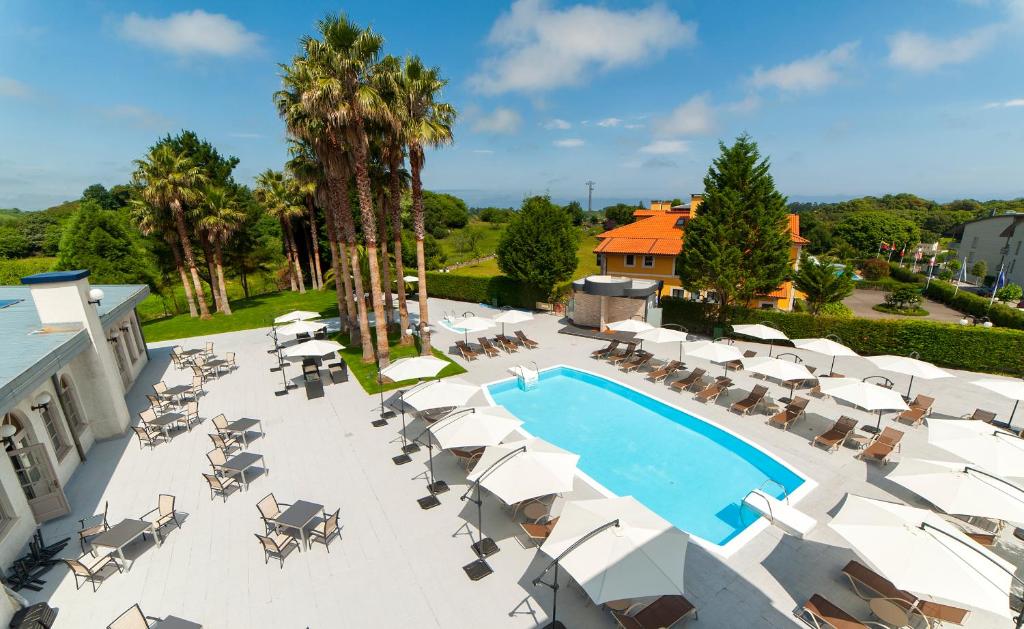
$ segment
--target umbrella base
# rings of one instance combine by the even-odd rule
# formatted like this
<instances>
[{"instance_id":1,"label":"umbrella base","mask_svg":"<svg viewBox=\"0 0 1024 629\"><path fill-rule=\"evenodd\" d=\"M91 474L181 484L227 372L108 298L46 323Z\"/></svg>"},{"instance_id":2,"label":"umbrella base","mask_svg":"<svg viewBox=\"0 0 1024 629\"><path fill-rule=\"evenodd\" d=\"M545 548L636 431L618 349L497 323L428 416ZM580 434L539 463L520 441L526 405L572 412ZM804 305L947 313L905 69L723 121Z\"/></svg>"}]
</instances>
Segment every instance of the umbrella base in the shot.
<instances>
[{"instance_id":1,"label":"umbrella base","mask_svg":"<svg viewBox=\"0 0 1024 629\"><path fill-rule=\"evenodd\" d=\"M444 493L449 491L449 486L445 481L441 480L437 480L427 485L428 490L433 494L437 494Z\"/></svg>"},{"instance_id":2,"label":"umbrella base","mask_svg":"<svg viewBox=\"0 0 1024 629\"><path fill-rule=\"evenodd\" d=\"M864 426L860 428L865 432L872 434L877 434L882 431L878 428L874 426Z\"/></svg>"},{"instance_id":3,"label":"umbrella base","mask_svg":"<svg viewBox=\"0 0 1024 629\"><path fill-rule=\"evenodd\" d=\"M396 465L403 465L411 462L411 458L406 454L402 454L392 458L393 463Z\"/></svg>"},{"instance_id":4,"label":"umbrella base","mask_svg":"<svg viewBox=\"0 0 1024 629\"><path fill-rule=\"evenodd\" d=\"M481 558L487 557L497 553L500 549L492 538L484 538L483 539L471 545L472 550Z\"/></svg>"},{"instance_id":5,"label":"umbrella base","mask_svg":"<svg viewBox=\"0 0 1024 629\"><path fill-rule=\"evenodd\" d=\"M297 385L290 383L288 384L285 389L281 390L275 391L275 396L282 396L286 395L293 389L297 388Z\"/></svg>"},{"instance_id":6,"label":"umbrella base","mask_svg":"<svg viewBox=\"0 0 1024 629\"><path fill-rule=\"evenodd\" d=\"M387 420L382 418L383 419L378 419L371 422L372 427L382 427L387 425Z\"/></svg>"},{"instance_id":7,"label":"umbrella base","mask_svg":"<svg viewBox=\"0 0 1024 629\"><path fill-rule=\"evenodd\" d=\"M418 452L420 449L419 445L415 443L409 443L402 447L402 451L407 454Z\"/></svg>"},{"instance_id":8,"label":"umbrella base","mask_svg":"<svg viewBox=\"0 0 1024 629\"><path fill-rule=\"evenodd\" d=\"M491 574L493 570L484 559L479 559L464 566L463 569L472 581L477 581Z\"/></svg>"},{"instance_id":9,"label":"umbrella base","mask_svg":"<svg viewBox=\"0 0 1024 629\"><path fill-rule=\"evenodd\" d=\"M271 372L278 372L283 368L280 366L277 367L271 368L268 370Z\"/></svg>"},{"instance_id":10,"label":"umbrella base","mask_svg":"<svg viewBox=\"0 0 1024 629\"><path fill-rule=\"evenodd\" d=\"M435 495L429 495L424 497L417 500L417 501L422 510L428 510L435 507L441 505L440 501Z\"/></svg>"},{"instance_id":11,"label":"umbrella base","mask_svg":"<svg viewBox=\"0 0 1024 629\"><path fill-rule=\"evenodd\" d=\"M555 621L550 623L543 628L545 629L565 629L565 625L560 621Z\"/></svg>"},{"instance_id":12,"label":"umbrella base","mask_svg":"<svg viewBox=\"0 0 1024 629\"><path fill-rule=\"evenodd\" d=\"M390 410L386 410L386 411L381 412L380 417L382 419L389 419L393 418L397 415L394 411Z\"/></svg>"}]
</instances>

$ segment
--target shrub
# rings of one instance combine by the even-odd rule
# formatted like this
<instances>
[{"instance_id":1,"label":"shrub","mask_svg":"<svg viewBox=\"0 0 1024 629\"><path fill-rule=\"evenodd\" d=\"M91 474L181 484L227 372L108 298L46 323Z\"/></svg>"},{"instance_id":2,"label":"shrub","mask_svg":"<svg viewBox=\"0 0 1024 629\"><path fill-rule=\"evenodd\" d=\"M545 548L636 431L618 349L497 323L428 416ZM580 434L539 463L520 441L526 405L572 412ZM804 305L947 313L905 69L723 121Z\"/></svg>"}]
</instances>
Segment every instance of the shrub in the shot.
<instances>
[{"instance_id":1,"label":"shrub","mask_svg":"<svg viewBox=\"0 0 1024 629\"><path fill-rule=\"evenodd\" d=\"M847 306L841 302L835 302L833 303L825 304L818 310L818 315L839 318L853 318L853 311Z\"/></svg>"},{"instance_id":2,"label":"shrub","mask_svg":"<svg viewBox=\"0 0 1024 629\"><path fill-rule=\"evenodd\" d=\"M996 298L1003 301L1007 301L1017 303L1024 295L1024 289L1018 284L1011 283L1000 289L996 294Z\"/></svg>"},{"instance_id":3,"label":"shrub","mask_svg":"<svg viewBox=\"0 0 1024 629\"><path fill-rule=\"evenodd\" d=\"M0 258L0 285L16 285L20 284L20 278L38 273L50 271L53 267L55 263L55 258L49 257L29 257L31 258L11 259L4 259Z\"/></svg>"},{"instance_id":4,"label":"shrub","mask_svg":"<svg viewBox=\"0 0 1024 629\"><path fill-rule=\"evenodd\" d=\"M894 310L901 310L914 309L920 303L921 299L919 292L913 289L907 288L900 288L885 295L885 305Z\"/></svg>"},{"instance_id":5,"label":"shrub","mask_svg":"<svg viewBox=\"0 0 1024 629\"><path fill-rule=\"evenodd\" d=\"M538 289L503 275L487 277L463 275L456 273L427 272L427 289L430 296L474 303L485 303L494 305L533 308L536 303L557 299L571 290L571 280L556 285L551 294L545 294Z\"/></svg>"},{"instance_id":6,"label":"shrub","mask_svg":"<svg viewBox=\"0 0 1024 629\"><path fill-rule=\"evenodd\" d=\"M891 262L890 267L890 273L893 278L899 281L909 283L916 283L922 281L922 275L915 273L909 268L905 268Z\"/></svg>"},{"instance_id":7,"label":"shrub","mask_svg":"<svg viewBox=\"0 0 1024 629\"><path fill-rule=\"evenodd\" d=\"M922 308L915 306L902 308L891 306L887 304L879 304L872 307L873 310L880 312L902 316L908 316L913 317L922 316L926 316L930 313Z\"/></svg>"},{"instance_id":8,"label":"shrub","mask_svg":"<svg viewBox=\"0 0 1024 629\"><path fill-rule=\"evenodd\" d=\"M864 261L860 267L861 274L866 280L877 281L886 278L890 275L890 268L888 263L884 260L880 258L871 258Z\"/></svg>"},{"instance_id":9,"label":"shrub","mask_svg":"<svg viewBox=\"0 0 1024 629\"><path fill-rule=\"evenodd\" d=\"M874 281L864 280L857 282L855 288L863 290L874 290L879 291L890 292L902 288L918 289L918 285L914 283L901 282L889 277Z\"/></svg>"},{"instance_id":10,"label":"shrub","mask_svg":"<svg viewBox=\"0 0 1024 629\"><path fill-rule=\"evenodd\" d=\"M1002 304L996 303L989 306L989 300L964 290L957 291L955 286L934 278L923 292L925 296L944 304L960 312L977 317L988 316L994 325L1024 330L1024 312Z\"/></svg>"}]
</instances>

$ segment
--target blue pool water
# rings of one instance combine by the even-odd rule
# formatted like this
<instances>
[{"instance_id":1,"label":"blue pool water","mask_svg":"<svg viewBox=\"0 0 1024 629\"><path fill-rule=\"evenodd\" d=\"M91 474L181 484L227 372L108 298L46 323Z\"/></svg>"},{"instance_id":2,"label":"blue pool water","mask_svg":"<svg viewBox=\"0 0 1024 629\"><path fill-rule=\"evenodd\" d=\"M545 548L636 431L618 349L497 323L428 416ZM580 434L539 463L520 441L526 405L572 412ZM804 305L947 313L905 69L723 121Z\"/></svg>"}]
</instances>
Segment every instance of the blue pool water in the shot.
<instances>
[{"instance_id":1,"label":"blue pool water","mask_svg":"<svg viewBox=\"0 0 1024 629\"><path fill-rule=\"evenodd\" d=\"M791 493L805 481L777 460L735 436L653 398L598 376L561 366L541 372L539 384L528 392L520 389L514 379L489 385L488 390L493 400L524 421L523 427L530 433L580 455L579 468L617 495L631 495L679 528L719 545L727 543L758 518L747 509L740 509L744 495L771 479ZM784 490L770 483L764 490L781 498ZM736 421L755 421L737 416Z\"/></svg>"}]
</instances>

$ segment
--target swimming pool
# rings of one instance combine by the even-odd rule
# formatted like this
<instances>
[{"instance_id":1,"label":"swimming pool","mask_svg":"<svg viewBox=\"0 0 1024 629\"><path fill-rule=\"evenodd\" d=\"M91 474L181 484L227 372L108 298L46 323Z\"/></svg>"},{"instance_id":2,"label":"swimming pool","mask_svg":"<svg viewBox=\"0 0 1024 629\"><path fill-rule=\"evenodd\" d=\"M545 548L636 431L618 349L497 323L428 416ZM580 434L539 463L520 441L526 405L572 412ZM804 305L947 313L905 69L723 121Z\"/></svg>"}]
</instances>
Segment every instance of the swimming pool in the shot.
<instances>
[{"instance_id":1,"label":"swimming pool","mask_svg":"<svg viewBox=\"0 0 1024 629\"><path fill-rule=\"evenodd\" d=\"M515 379L496 382L486 387L491 399L524 421L524 430L580 455L579 469L618 496L632 495L677 527L720 547L741 535L759 517L741 504L748 491L759 488L780 498L801 488L807 489L814 484L762 450L735 435L668 404L619 383L591 373L561 366L543 370L535 388L523 391ZM736 421L757 421L738 417Z\"/></svg>"}]
</instances>

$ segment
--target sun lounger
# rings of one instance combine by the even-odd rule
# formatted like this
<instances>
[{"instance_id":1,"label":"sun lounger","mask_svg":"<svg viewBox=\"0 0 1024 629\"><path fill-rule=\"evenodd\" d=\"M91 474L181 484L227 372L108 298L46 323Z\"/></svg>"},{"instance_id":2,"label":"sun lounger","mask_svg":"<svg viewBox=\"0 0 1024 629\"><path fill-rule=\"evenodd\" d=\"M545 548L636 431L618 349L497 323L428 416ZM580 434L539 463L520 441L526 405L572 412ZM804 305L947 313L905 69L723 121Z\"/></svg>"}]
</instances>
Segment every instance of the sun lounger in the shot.
<instances>
[{"instance_id":1,"label":"sun lounger","mask_svg":"<svg viewBox=\"0 0 1024 629\"><path fill-rule=\"evenodd\" d=\"M920 599L908 592L899 589L891 582L854 559L842 569L842 573L848 578L855 593L864 600L868 600L878 597L884 598L922 615L933 621L963 625L970 612L964 609Z\"/></svg>"},{"instance_id":2,"label":"sun lounger","mask_svg":"<svg viewBox=\"0 0 1024 629\"><path fill-rule=\"evenodd\" d=\"M716 381L705 388L694 396L694 400L706 403L715 401L720 395L726 391L730 383L726 383L721 381Z\"/></svg>"},{"instance_id":3,"label":"sun lounger","mask_svg":"<svg viewBox=\"0 0 1024 629\"><path fill-rule=\"evenodd\" d=\"M725 363L726 369L729 370L737 370L742 369L742 364L741 360L733 360ZM758 354L754 351L750 350L746 350L743 354L743 358L751 358L756 356Z\"/></svg>"},{"instance_id":4,"label":"sun lounger","mask_svg":"<svg viewBox=\"0 0 1024 629\"><path fill-rule=\"evenodd\" d=\"M831 452L836 450L844 444L856 426L858 421L846 416L841 416L830 429L814 438L810 445L821 445Z\"/></svg>"},{"instance_id":5,"label":"sun lounger","mask_svg":"<svg viewBox=\"0 0 1024 629\"><path fill-rule=\"evenodd\" d=\"M612 352L604 356L605 359L614 364L617 361L628 358L633 354L636 348L637 344L636 342L629 342L624 350Z\"/></svg>"},{"instance_id":6,"label":"sun lounger","mask_svg":"<svg viewBox=\"0 0 1024 629\"><path fill-rule=\"evenodd\" d=\"M841 608L829 601L819 594L813 594L794 614L805 623L816 629L869 629L873 627L886 627L879 623L865 624Z\"/></svg>"},{"instance_id":7,"label":"sun lounger","mask_svg":"<svg viewBox=\"0 0 1024 629\"><path fill-rule=\"evenodd\" d=\"M469 472L482 455L485 448L481 447L470 449L452 448L449 450L453 456L455 456L461 466Z\"/></svg>"},{"instance_id":8,"label":"sun lounger","mask_svg":"<svg viewBox=\"0 0 1024 629\"><path fill-rule=\"evenodd\" d=\"M768 391L768 387L761 385L756 385L747 397L742 400L734 402L729 409L742 415L746 415L754 409L761 402Z\"/></svg>"},{"instance_id":9,"label":"sun lounger","mask_svg":"<svg viewBox=\"0 0 1024 629\"><path fill-rule=\"evenodd\" d=\"M690 617L697 618L697 608L681 594L674 595L662 595L649 604L640 603L632 605L624 612L613 611L612 613L619 626L623 629L657 629L671 627Z\"/></svg>"},{"instance_id":10,"label":"sun lounger","mask_svg":"<svg viewBox=\"0 0 1024 629\"><path fill-rule=\"evenodd\" d=\"M650 372L646 378L652 381L657 382L663 380L685 366L681 361L673 360L655 370Z\"/></svg>"},{"instance_id":11,"label":"sun lounger","mask_svg":"<svg viewBox=\"0 0 1024 629\"><path fill-rule=\"evenodd\" d=\"M456 341L455 345L464 359L468 361L476 360L479 354L475 351L464 341Z\"/></svg>"},{"instance_id":12,"label":"sun lounger","mask_svg":"<svg viewBox=\"0 0 1024 629\"><path fill-rule=\"evenodd\" d=\"M909 405L909 409L904 411L897 416L896 420L912 426L917 426L921 424L927 415L931 413L935 399L922 395L918 395Z\"/></svg>"},{"instance_id":13,"label":"sun lounger","mask_svg":"<svg viewBox=\"0 0 1024 629\"><path fill-rule=\"evenodd\" d=\"M618 340L612 340L606 347L596 350L591 353L592 358L600 359L604 358L613 353L617 350L621 342Z\"/></svg>"},{"instance_id":14,"label":"sun lounger","mask_svg":"<svg viewBox=\"0 0 1024 629\"><path fill-rule=\"evenodd\" d=\"M791 403L784 409L780 412L768 419L770 424L783 428L784 430L788 430L791 424L793 423L805 414L805 409L810 400L800 397L795 397Z\"/></svg>"},{"instance_id":15,"label":"sun lounger","mask_svg":"<svg viewBox=\"0 0 1024 629\"><path fill-rule=\"evenodd\" d=\"M622 363L620 367L623 371L628 372L636 370L650 362L654 358L652 353L641 351L636 354L632 360L628 360Z\"/></svg>"},{"instance_id":16,"label":"sun lounger","mask_svg":"<svg viewBox=\"0 0 1024 629\"><path fill-rule=\"evenodd\" d=\"M516 342L510 338L506 336L502 335L496 335L495 338L506 352L510 353L517 352L519 348Z\"/></svg>"},{"instance_id":17,"label":"sun lounger","mask_svg":"<svg viewBox=\"0 0 1024 629\"><path fill-rule=\"evenodd\" d=\"M706 372L703 368L697 368L684 378L674 381L670 384L671 388L677 391L687 390L697 384L701 382Z\"/></svg>"},{"instance_id":18,"label":"sun lounger","mask_svg":"<svg viewBox=\"0 0 1024 629\"><path fill-rule=\"evenodd\" d=\"M539 343L528 338L521 330L515 331L515 335L523 345L530 349L533 349L539 347Z\"/></svg>"},{"instance_id":19,"label":"sun lounger","mask_svg":"<svg viewBox=\"0 0 1024 629\"><path fill-rule=\"evenodd\" d=\"M534 546L541 546L553 530L559 518L557 517L544 516L540 519L545 521L520 523L521 528L527 536Z\"/></svg>"},{"instance_id":20,"label":"sun lounger","mask_svg":"<svg viewBox=\"0 0 1024 629\"><path fill-rule=\"evenodd\" d=\"M862 460L869 460L883 463L887 463L893 452L898 450L900 441L904 433L891 427L885 427L859 455Z\"/></svg>"},{"instance_id":21,"label":"sun lounger","mask_svg":"<svg viewBox=\"0 0 1024 629\"><path fill-rule=\"evenodd\" d=\"M478 342L485 354L489 357L495 357L499 355L500 351L491 344L490 340L485 337L479 337Z\"/></svg>"},{"instance_id":22,"label":"sun lounger","mask_svg":"<svg viewBox=\"0 0 1024 629\"><path fill-rule=\"evenodd\" d=\"M962 416L963 419L967 419L981 421L988 424L1002 428L1009 428L1008 424L996 419L997 415L993 412L978 408L971 414Z\"/></svg>"}]
</instances>

